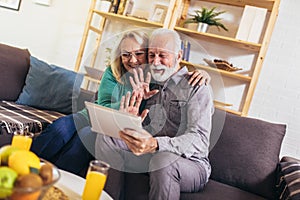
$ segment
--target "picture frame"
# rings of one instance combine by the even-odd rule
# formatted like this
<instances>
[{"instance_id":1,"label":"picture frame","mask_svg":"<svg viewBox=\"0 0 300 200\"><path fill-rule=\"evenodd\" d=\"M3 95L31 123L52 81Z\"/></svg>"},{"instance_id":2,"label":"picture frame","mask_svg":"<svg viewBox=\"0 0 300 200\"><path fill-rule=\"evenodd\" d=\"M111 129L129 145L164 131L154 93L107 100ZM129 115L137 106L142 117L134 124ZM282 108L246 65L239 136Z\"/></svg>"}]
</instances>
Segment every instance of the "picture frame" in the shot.
<instances>
[{"instance_id":1,"label":"picture frame","mask_svg":"<svg viewBox=\"0 0 300 200\"><path fill-rule=\"evenodd\" d=\"M20 8L21 0L0 0L0 7L1 7L14 10L18 11Z\"/></svg>"},{"instance_id":2,"label":"picture frame","mask_svg":"<svg viewBox=\"0 0 300 200\"><path fill-rule=\"evenodd\" d=\"M154 22L163 23L167 13L168 7L164 5L156 4L154 8L153 14L152 14L151 18L150 18L152 22Z\"/></svg>"}]
</instances>

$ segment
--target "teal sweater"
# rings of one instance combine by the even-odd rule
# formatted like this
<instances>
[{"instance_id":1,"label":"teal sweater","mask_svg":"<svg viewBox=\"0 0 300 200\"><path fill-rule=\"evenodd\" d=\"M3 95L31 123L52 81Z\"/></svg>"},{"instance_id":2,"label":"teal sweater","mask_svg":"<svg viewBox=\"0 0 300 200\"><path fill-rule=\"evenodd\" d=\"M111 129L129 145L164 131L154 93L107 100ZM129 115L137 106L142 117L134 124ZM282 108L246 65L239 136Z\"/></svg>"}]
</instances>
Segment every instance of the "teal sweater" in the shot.
<instances>
[{"instance_id":1,"label":"teal sweater","mask_svg":"<svg viewBox=\"0 0 300 200\"><path fill-rule=\"evenodd\" d=\"M99 86L98 93L98 98L96 102L94 102L100 105L118 110L120 106L120 101L122 96L126 95L128 91L132 92L132 88L129 82L129 79L130 73L126 73L123 78L123 79L125 83L124 84L120 84L115 78L112 72L111 67L108 67L105 71L102 77L101 82ZM88 119L88 115L86 109L83 109L83 110L79 112L82 114Z\"/></svg>"}]
</instances>

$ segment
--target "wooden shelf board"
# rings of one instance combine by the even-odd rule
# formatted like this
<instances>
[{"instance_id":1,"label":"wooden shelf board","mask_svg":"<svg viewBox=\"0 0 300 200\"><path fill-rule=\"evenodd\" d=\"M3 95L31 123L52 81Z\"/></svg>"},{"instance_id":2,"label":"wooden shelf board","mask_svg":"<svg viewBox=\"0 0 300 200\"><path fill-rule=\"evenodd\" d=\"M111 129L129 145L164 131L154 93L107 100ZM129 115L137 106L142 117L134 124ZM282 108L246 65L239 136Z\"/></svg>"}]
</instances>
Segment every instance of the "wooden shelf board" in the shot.
<instances>
[{"instance_id":1,"label":"wooden shelf board","mask_svg":"<svg viewBox=\"0 0 300 200\"><path fill-rule=\"evenodd\" d=\"M246 5L254 6L259 7L266 8L270 11L272 10L274 3L277 0L254 0L256 1L250 0L205 0L205 2L209 2L216 3L224 4L234 6L244 7Z\"/></svg>"},{"instance_id":2,"label":"wooden shelf board","mask_svg":"<svg viewBox=\"0 0 300 200\"><path fill-rule=\"evenodd\" d=\"M93 26L89 26L89 29L99 34L102 34L102 31L100 29L96 28Z\"/></svg>"},{"instance_id":3,"label":"wooden shelf board","mask_svg":"<svg viewBox=\"0 0 300 200\"><path fill-rule=\"evenodd\" d=\"M242 112L230 109L224 107L219 105L215 105L215 108L228 112L236 115L240 115L241 117L242 113Z\"/></svg>"},{"instance_id":4,"label":"wooden shelf board","mask_svg":"<svg viewBox=\"0 0 300 200\"><path fill-rule=\"evenodd\" d=\"M183 66L192 67L199 68L205 70L209 72L218 73L222 75L223 76L240 80L250 82L252 78L248 76L243 75L234 73L235 72L229 72L224 70L213 68L212 67L198 64L194 64L186 61L181 61L180 65L181 64Z\"/></svg>"},{"instance_id":5,"label":"wooden shelf board","mask_svg":"<svg viewBox=\"0 0 300 200\"><path fill-rule=\"evenodd\" d=\"M116 14L112 13L104 12L96 10L93 10L93 12L97 14L110 20L113 20L121 22L127 24L129 23L137 26L150 27L163 27L163 24L154 22L147 21L145 20L132 17L121 15Z\"/></svg>"},{"instance_id":6,"label":"wooden shelf board","mask_svg":"<svg viewBox=\"0 0 300 200\"><path fill-rule=\"evenodd\" d=\"M215 100L214 99L214 104L220 106L225 107L229 106L233 106L233 104L231 104L219 101Z\"/></svg>"},{"instance_id":7,"label":"wooden shelf board","mask_svg":"<svg viewBox=\"0 0 300 200\"><path fill-rule=\"evenodd\" d=\"M242 49L243 49L255 52L259 52L259 49L260 51L262 45L260 44L250 42L239 40L233 38L221 36L215 34L198 32L193 30L190 30L185 28L179 27L175 27L174 29L178 31L194 38L200 39L211 42L216 43L227 45L228 45Z\"/></svg>"}]
</instances>

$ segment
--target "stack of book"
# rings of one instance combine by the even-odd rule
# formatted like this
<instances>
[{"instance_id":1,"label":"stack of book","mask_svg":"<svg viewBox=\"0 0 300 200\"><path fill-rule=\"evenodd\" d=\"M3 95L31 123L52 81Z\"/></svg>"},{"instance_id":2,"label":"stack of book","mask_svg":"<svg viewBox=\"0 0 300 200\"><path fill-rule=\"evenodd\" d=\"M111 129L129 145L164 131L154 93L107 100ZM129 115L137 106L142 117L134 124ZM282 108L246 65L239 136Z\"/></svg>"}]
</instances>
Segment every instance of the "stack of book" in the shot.
<instances>
[{"instance_id":1,"label":"stack of book","mask_svg":"<svg viewBox=\"0 0 300 200\"><path fill-rule=\"evenodd\" d=\"M129 15L131 14L134 3L134 1L132 0L113 0L112 5L110 11L111 12L116 14L125 15Z\"/></svg>"}]
</instances>

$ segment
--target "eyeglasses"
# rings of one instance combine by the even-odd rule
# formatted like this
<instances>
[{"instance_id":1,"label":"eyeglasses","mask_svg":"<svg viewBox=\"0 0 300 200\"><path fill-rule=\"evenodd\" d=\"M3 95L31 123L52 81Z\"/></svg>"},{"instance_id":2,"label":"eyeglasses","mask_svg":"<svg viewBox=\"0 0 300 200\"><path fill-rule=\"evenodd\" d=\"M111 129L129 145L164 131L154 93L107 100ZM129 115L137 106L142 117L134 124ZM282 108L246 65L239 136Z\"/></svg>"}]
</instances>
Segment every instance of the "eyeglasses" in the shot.
<instances>
[{"instance_id":1,"label":"eyeglasses","mask_svg":"<svg viewBox=\"0 0 300 200\"><path fill-rule=\"evenodd\" d=\"M122 52L121 55L123 58L129 59L133 56L138 59L143 57L145 53L145 51L137 51L133 52Z\"/></svg>"}]
</instances>

